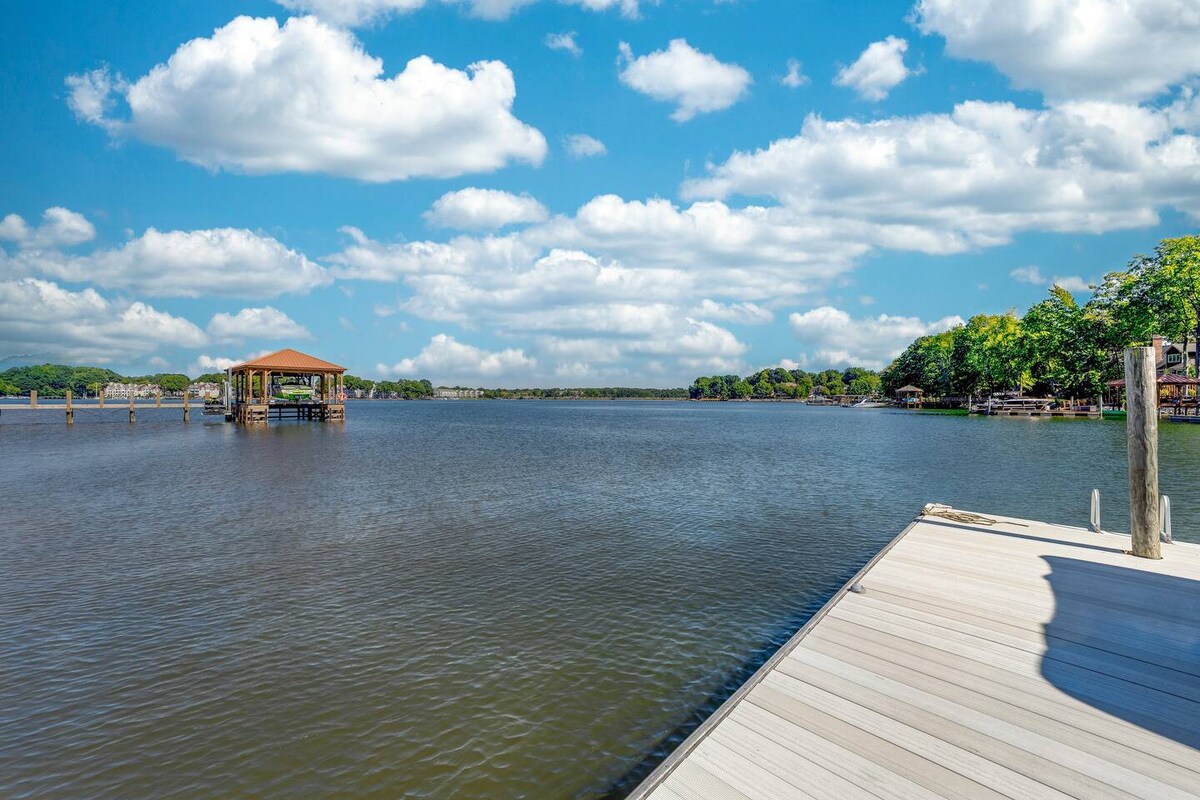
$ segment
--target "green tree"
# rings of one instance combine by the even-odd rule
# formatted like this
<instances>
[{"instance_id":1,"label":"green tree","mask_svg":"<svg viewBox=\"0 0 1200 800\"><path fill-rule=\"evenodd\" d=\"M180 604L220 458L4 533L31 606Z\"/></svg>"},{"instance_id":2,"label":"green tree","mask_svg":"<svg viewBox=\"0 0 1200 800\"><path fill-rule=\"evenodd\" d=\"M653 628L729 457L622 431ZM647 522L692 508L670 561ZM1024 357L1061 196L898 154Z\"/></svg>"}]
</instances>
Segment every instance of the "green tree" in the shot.
<instances>
[{"instance_id":1,"label":"green tree","mask_svg":"<svg viewBox=\"0 0 1200 800\"><path fill-rule=\"evenodd\" d=\"M731 388L730 395L731 399L742 399L749 398L753 393L753 388L751 384L744 380L737 380Z\"/></svg>"},{"instance_id":2,"label":"green tree","mask_svg":"<svg viewBox=\"0 0 1200 800\"><path fill-rule=\"evenodd\" d=\"M966 360L969 366L978 376L979 388L989 392L993 391L1029 388L1032 382L1027 344L1022 333L1020 321L1013 311L1003 315L977 315L968 321L964 334L967 340Z\"/></svg>"}]
</instances>

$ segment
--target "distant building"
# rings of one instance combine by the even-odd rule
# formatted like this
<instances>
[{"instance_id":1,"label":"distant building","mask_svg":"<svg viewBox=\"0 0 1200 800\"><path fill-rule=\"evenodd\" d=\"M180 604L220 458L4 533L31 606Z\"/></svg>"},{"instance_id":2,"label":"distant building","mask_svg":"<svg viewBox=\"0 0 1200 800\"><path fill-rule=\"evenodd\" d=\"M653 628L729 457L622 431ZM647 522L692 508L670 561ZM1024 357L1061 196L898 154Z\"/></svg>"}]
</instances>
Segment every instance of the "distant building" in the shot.
<instances>
[{"instance_id":1,"label":"distant building","mask_svg":"<svg viewBox=\"0 0 1200 800\"><path fill-rule=\"evenodd\" d=\"M220 398L224 393L223 385L215 382L196 382L189 385L189 394L194 397L213 398Z\"/></svg>"},{"instance_id":2,"label":"distant building","mask_svg":"<svg viewBox=\"0 0 1200 800\"><path fill-rule=\"evenodd\" d=\"M131 397L138 398L145 398L152 397L161 391L159 385L147 383L142 384L108 383L102 390L106 399L127 399Z\"/></svg>"},{"instance_id":3,"label":"distant building","mask_svg":"<svg viewBox=\"0 0 1200 800\"><path fill-rule=\"evenodd\" d=\"M1152 343L1156 358L1156 367L1159 374L1175 374L1186 375L1188 365L1195 365L1196 341L1189 341L1186 346L1170 342L1159 336L1153 336Z\"/></svg>"},{"instance_id":4,"label":"distant building","mask_svg":"<svg viewBox=\"0 0 1200 800\"><path fill-rule=\"evenodd\" d=\"M483 391L480 389L470 389L439 387L434 392L434 399L477 399L482 397Z\"/></svg>"}]
</instances>

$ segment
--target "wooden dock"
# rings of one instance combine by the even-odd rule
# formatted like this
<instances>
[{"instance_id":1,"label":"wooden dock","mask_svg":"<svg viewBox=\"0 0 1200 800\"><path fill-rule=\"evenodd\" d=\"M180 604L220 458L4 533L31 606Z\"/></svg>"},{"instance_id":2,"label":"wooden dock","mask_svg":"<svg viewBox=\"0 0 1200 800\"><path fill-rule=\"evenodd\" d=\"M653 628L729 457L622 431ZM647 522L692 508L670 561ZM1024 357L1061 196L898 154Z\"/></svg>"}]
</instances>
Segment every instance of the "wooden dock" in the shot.
<instances>
[{"instance_id":1,"label":"wooden dock","mask_svg":"<svg viewBox=\"0 0 1200 800\"><path fill-rule=\"evenodd\" d=\"M980 517L939 507L914 521L822 608L820 612L633 792L631 800L783 800L815 798L1196 798L1200 794L1200 544L1163 545L1162 561L1126 556L1130 537L994 516Z\"/></svg>"}]
</instances>

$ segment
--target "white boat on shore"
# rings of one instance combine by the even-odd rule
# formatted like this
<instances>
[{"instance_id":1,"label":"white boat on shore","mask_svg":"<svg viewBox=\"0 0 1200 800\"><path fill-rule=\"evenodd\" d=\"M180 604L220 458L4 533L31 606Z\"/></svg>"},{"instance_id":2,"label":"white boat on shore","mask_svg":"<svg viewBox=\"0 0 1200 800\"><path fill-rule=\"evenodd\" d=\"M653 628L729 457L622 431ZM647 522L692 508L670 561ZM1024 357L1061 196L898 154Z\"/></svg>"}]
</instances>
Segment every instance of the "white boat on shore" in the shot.
<instances>
[{"instance_id":1,"label":"white boat on shore","mask_svg":"<svg viewBox=\"0 0 1200 800\"><path fill-rule=\"evenodd\" d=\"M848 407L858 409L867 409L890 408L895 404L887 401L865 398Z\"/></svg>"}]
</instances>

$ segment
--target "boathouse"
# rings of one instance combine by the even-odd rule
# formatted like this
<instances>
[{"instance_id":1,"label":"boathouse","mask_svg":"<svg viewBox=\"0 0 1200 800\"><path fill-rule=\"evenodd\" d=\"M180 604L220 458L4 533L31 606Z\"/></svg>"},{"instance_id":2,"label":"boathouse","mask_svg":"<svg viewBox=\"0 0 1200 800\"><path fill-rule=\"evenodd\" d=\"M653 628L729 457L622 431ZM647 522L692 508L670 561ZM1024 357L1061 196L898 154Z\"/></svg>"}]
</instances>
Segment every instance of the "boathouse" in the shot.
<instances>
[{"instance_id":1,"label":"boathouse","mask_svg":"<svg viewBox=\"0 0 1200 800\"><path fill-rule=\"evenodd\" d=\"M284 349L234 366L228 370L231 399L228 416L232 421L243 424L264 422L273 417L277 419L292 418L296 419L341 420L345 419L345 400L344 375L346 368L292 349Z\"/></svg>"},{"instance_id":2,"label":"boathouse","mask_svg":"<svg viewBox=\"0 0 1200 800\"><path fill-rule=\"evenodd\" d=\"M907 385L896 390L895 395L898 401L902 406L909 407L922 407L924 398L924 391L918 387L911 385Z\"/></svg>"}]
</instances>

